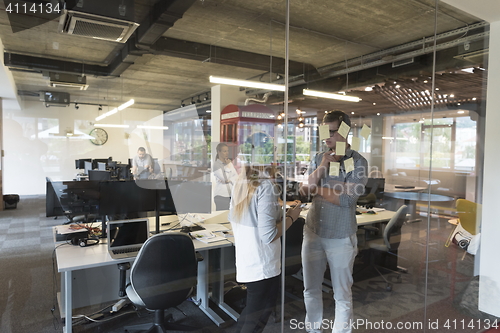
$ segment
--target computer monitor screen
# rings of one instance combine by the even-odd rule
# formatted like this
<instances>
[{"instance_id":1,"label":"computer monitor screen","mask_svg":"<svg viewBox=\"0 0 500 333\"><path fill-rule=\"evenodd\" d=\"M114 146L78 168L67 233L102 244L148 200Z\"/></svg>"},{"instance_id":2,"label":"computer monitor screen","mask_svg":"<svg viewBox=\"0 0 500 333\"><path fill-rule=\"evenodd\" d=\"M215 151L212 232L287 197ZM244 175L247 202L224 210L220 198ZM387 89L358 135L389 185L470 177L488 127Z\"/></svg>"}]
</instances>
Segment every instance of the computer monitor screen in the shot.
<instances>
[{"instance_id":1,"label":"computer monitor screen","mask_svg":"<svg viewBox=\"0 0 500 333\"><path fill-rule=\"evenodd\" d=\"M130 166L127 164L116 164L116 173L118 180L130 180L131 178Z\"/></svg>"},{"instance_id":2,"label":"computer monitor screen","mask_svg":"<svg viewBox=\"0 0 500 333\"><path fill-rule=\"evenodd\" d=\"M92 162L92 169L98 169L98 163L103 163L107 164L108 160L109 159L93 159Z\"/></svg>"},{"instance_id":3,"label":"computer monitor screen","mask_svg":"<svg viewBox=\"0 0 500 333\"><path fill-rule=\"evenodd\" d=\"M93 170L92 163L91 161L84 161L84 165L85 173L86 174L88 175L90 170Z\"/></svg>"},{"instance_id":4,"label":"computer monitor screen","mask_svg":"<svg viewBox=\"0 0 500 333\"><path fill-rule=\"evenodd\" d=\"M138 219L136 220L108 221L107 225L108 233L108 244L110 249L117 248L123 246L129 246L142 245L148 238L148 219Z\"/></svg>"},{"instance_id":5,"label":"computer monitor screen","mask_svg":"<svg viewBox=\"0 0 500 333\"><path fill-rule=\"evenodd\" d=\"M142 212L155 211L156 207L156 190L154 190L138 186L134 181L109 181L109 182L100 182L100 206L99 210L101 215L132 214Z\"/></svg>"},{"instance_id":6,"label":"computer monitor screen","mask_svg":"<svg viewBox=\"0 0 500 333\"><path fill-rule=\"evenodd\" d=\"M91 162L91 161L90 157L89 159L81 159L75 160L75 168L78 169L85 169L85 162L88 161L86 162Z\"/></svg>"},{"instance_id":7,"label":"computer monitor screen","mask_svg":"<svg viewBox=\"0 0 500 333\"><path fill-rule=\"evenodd\" d=\"M211 193L212 189L212 184L209 182L198 182L192 181L178 182L168 181L168 189L170 189L171 194L177 213L211 213L212 199Z\"/></svg>"},{"instance_id":8,"label":"computer monitor screen","mask_svg":"<svg viewBox=\"0 0 500 333\"><path fill-rule=\"evenodd\" d=\"M111 180L111 175L110 171L94 170L89 170L88 172L89 180L92 181L107 181Z\"/></svg>"},{"instance_id":9,"label":"computer monitor screen","mask_svg":"<svg viewBox=\"0 0 500 333\"><path fill-rule=\"evenodd\" d=\"M106 171L106 165L107 163L98 162L98 166L97 170L104 171Z\"/></svg>"},{"instance_id":10,"label":"computer monitor screen","mask_svg":"<svg viewBox=\"0 0 500 333\"><path fill-rule=\"evenodd\" d=\"M368 178L367 182L365 186L365 190L364 194L365 196L371 193L376 194L374 195L378 198L376 199L382 199L384 191L385 185L385 178Z\"/></svg>"}]
</instances>

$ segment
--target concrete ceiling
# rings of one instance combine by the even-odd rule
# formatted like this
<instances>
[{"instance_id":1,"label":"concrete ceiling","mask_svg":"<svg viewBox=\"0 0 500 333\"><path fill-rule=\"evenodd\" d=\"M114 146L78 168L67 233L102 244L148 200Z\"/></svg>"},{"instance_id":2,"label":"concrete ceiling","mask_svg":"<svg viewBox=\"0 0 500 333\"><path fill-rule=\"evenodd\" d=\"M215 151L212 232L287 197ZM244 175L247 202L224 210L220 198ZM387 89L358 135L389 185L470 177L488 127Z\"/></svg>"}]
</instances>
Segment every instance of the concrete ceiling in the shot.
<instances>
[{"instance_id":1,"label":"concrete ceiling","mask_svg":"<svg viewBox=\"0 0 500 333\"><path fill-rule=\"evenodd\" d=\"M17 88L24 100L40 100L36 95L43 91L64 91L71 93L71 102L115 106L131 98L135 98L137 108L169 111L178 108L183 100L188 104L199 95L209 91L212 85L207 79L210 75L275 82L284 72L285 44L285 1L281 0L129 0L134 2L134 20L142 24L130 40L124 44L58 33L58 17L47 18L43 24L14 33L3 3L0 4L0 35ZM411 110L395 101L418 89L423 89L432 71L432 40L423 38L434 36L436 14L432 0L311 0L307 1L291 1L290 16L290 98L292 106L314 111L339 108L365 115L407 112ZM440 3L437 18L438 45L436 86L445 94L455 94L456 100L444 102L443 107L459 102L480 101L486 76L482 69L467 75L461 68L486 66L487 44L487 25L477 24L479 20L444 3ZM88 90L59 89L48 87L48 72L69 72L87 77ZM359 103L339 102L302 96L303 87L334 92L343 91L363 98ZM267 103L282 105L283 94L273 93ZM413 55L413 62L394 68L393 61L406 62ZM262 97L263 91L248 91L249 96ZM364 91L365 86L377 86L371 93ZM413 109L421 110L429 107L417 103ZM112 6L118 0L108 0L106 6ZM467 85L459 84L466 79ZM34 16L25 16L30 21Z\"/></svg>"}]
</instances>

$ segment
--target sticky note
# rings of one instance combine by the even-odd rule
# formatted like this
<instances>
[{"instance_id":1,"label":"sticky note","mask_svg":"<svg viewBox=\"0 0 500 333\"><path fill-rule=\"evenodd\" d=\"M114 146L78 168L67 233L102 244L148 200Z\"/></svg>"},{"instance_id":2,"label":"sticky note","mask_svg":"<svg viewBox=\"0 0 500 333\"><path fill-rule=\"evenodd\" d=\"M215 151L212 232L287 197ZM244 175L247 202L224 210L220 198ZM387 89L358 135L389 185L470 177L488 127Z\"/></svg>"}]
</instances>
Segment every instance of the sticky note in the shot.
<instances>
[{"instance_id":1,"label":"sticky note","mask_svg":"<svg viewBox=\"0 0 500 333\"><path fill-rule=\"evenodd\" d=\"M319 139L322 140L328 139L330 137L329 130L329 126L327 125L319 125Z\"/></svg>"},{"instance_id":2,"label":"sticky note","mask_svg":"<svg viewBox=\"0 0 500 333\"><path fill-rule=\"evenodd\" d=\"M371 133L371 128L369 127L365 124L364 124L361 131L361 136L365 138L366 141Z\"/></svg>"},{"instance_id":3,"label":"sticky note","mask_svg":"<svg viewBox=\"0 0 500 333\"><path fill-rule=\"evenodd\" d=\"M329 174L330 176L334 176L338 177L339 176L340 168L340 163L338 162L330 162Z\"/></svg>"},{"instance_id":4,"label":"sticky note","mask_svg":"<svg viewBox=\"0 0 500 333\"><path fill-rule=\"evenodd\" d=\"M346 143L344 142L337 142L336 145L335 151L336 155L345 155L346 145Z\"/></svg>"},{"instance_id":5,"label":"sticky note","mask_svg":"<svg viewBox=\"0 0 500 333\"><path fill-rule=\"evenodd\" d=\"M352 137L351 149L357 151L359 151L360 147L360 138L358 137Z\"/></svg>"},{"instance_id":6,"label":"sticky note","mask_svg":"<svg viewBox=\"0 0 500 333\"><path fill-rule=\"evenodd\" d=\"M350 172L354 170L354 162L353 158L349 158L344 161L344 164L346 173Z\"/></svg>"},{"instance_id":7,"label":"sticky note","mask_svg":"<svg viewBox=\"0 0 500 333\"><path fill-rule=\"evenodd\" d=\"M349 133L350 128L351 127L346 124L343 120L338 129L338 133L344 138L347 138L348 133Z\"/></svg>"}]
</instances>

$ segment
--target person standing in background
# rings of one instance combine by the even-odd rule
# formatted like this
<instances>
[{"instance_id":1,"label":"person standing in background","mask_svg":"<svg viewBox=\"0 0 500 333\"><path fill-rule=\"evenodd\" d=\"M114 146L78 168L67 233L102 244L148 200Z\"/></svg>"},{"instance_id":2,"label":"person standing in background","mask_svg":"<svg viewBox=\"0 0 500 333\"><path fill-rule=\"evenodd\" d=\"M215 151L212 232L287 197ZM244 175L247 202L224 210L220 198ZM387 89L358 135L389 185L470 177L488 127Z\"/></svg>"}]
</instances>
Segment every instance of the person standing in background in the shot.
<instances>
[{"instance_id":1,"label":"person standing in background","mask_svg":"<svg viewBox=\"0 0 500 333\"><path fill-rule=\"evenodd\" d=\"M214 199L217 211L222 210L229 210L232 188L236 181L238 174L229 156L229 147L224 143L219 143L216 148L217 152L213 168L215 180Z\"/></svg>"}]
</instances>

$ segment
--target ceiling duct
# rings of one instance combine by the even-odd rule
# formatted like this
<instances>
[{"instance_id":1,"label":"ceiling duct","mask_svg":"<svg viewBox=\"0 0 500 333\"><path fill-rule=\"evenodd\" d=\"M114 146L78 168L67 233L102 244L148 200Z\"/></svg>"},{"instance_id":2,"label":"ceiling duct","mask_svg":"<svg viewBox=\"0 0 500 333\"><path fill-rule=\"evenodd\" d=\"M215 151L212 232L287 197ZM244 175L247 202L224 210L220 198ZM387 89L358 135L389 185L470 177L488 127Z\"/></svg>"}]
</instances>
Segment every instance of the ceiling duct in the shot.
<instances>
[{"instance_id":1,"label":"ceiling duct","mask_svg":"<svg viewBox=\"0 0 500 333\"><path fill-rule=\"evenodd\" d=\"M103 40L125 43L140 24L133 22L134 4L133 0L108 0L104 7L101 2L94 0L81 0L77 1L67 1L59 22L58 32L62 33Z\"/></svg>"},{"instance_id":2,"label":"ceiling duct","mask_svg":"<svg viewBox=\"0 0 500 333\"><path fill-rule=\"evenodd\" d=\"M85 90L89 87L86 83L86 76L82 75L69 74L63 73L56 73L50 72L49 75L50 80L48 85L55 88L69 88L74 89Z\"/></svg>"},{"instance_id":3,"label":"ceiling duct","mask_svg":"<svg viewBox=\"0 0 500 333\"><path fill-rule=\"evenodd\" d=\"M52 92L46 91L42 93L42 100L44 103L46 107L54 106L65 107L69 106L70 102L70 95L69 93L61 92Z\"/></svg>"}]
</instances>

